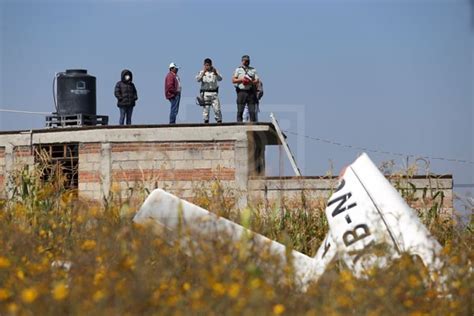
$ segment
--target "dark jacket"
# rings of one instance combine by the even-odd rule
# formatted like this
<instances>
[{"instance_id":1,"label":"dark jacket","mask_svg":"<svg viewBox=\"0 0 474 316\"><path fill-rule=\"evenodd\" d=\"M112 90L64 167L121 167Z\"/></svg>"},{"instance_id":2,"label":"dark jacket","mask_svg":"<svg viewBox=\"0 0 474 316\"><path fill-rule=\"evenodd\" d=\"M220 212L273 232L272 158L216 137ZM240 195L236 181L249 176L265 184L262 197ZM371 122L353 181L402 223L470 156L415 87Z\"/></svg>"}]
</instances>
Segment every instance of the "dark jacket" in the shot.
<instances>
[{"instance_id":1,"label":"dark jacket","mask_svg":"<svg viewBox=\"0 0 474 316\"><path fill-rule=\"evenodd\" d=\"M121 81L117 82L115 89L115 96L118 100L117 105L119 107L135 107L135 102L138 98L137 93L135 86L132 81L133 77L131 70L124 69L121 74ZM125 75L130 75L130 80L128 81L125 80Z\"/></svg>"},{"instance_id":2,"label":"dark jacket","mask_svg":"<svg viewBox=\"0 0 474 316\"><path fill-rule=\"evenodd\" d=\"M171 71L170 70L165 79L165 95L166 99L171 99L175 97L178 93L178 89L179 85L178 79L176 78L176 74Z\"/></svg>"}]
</instances>

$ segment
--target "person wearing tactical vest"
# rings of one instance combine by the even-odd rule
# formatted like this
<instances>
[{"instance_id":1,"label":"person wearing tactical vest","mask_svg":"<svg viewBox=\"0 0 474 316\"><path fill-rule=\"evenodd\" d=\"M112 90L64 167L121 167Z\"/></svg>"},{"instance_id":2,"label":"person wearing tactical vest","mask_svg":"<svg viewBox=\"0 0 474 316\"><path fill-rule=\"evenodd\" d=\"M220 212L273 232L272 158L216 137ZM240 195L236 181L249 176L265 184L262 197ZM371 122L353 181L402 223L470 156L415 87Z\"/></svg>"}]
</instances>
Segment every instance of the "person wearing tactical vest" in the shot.
<instances>
[{"instance_id":1,"label":"person wearing tactical vest","mask_svg":"<svg viewBox=\"0 0 474 316\"><path fill-rule=\"evenodd\" d=\"M209 57L204 60L204 69L200 71L196 77L196 80L201 83L200 93L204 103L202 106L203 108L203 119L205 124L209 124L209 114L211 106L212 106L214 113L216 122L219 124L222 123L222 116L219 97L218 96L218 81L222 81L222 76L218 73L217 69L212 66L212 61Z\"/></svg>"},{"instance_id":2,"label":"person wearing tactical vest","mask_svg":"<svg viewBox=\"0 0 474 316\"><path fill-rule=\"evenodd\" d=\"M259 79L259 82L257 86L257 98L255 114L256 122L260 121L259 120L258 118L260 110L260 101L263 96L264 92L263 91L263 83L261 79ZM245 106L243 114L243 122L249 122L249 115L248 106Z\"/></svg>"},{"instance_id":3,"label":"person wearing tactical vest","mask_svg":"<svg viewBox=\"0 0 474 316\"><path fill-rule=\"evenodd\" d=\"M249 113L251 123L252 122L256 122L256 114L257 92L257 87L259 82L259 78L257 72L254 68L250 66L250 58L248 55L244 55L241 60L243 64L236 69L232 78L232 82L236 88L237 96L237 122L242 122L244 109L247 104Z\"/></svg>"},{"instance_id":4,"label":"person wearing tactical vest","mask_svg":"<svg viewBox=\"0 0 474 316\"><path fill-rule=\"evenodd\" d=\"M126 125L131 125L131 121L132 117L133 109L136 103L137 98L138 99L136 87L132 81L133 79L133 75L131 71L125 68L121 73L121 80L116 83L114 91L114 94L117 99L117 105L120 110L120 115L119 124L123 126L126 118Z\"/></svg>"}]
</instances>

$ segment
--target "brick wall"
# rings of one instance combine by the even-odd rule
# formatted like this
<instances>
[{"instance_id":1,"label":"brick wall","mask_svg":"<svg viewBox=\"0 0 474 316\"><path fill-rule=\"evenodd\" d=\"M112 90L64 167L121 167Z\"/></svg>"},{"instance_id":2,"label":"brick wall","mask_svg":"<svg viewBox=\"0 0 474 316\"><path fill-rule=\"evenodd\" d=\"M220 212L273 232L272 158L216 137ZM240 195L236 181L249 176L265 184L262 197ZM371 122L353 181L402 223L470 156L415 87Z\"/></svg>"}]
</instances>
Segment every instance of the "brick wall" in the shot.
<instances>
[{"instance_id":1,"label":"brick wall","mask_svg":"<svg viewBox=\"0 0 474 316\"><path fill-rule=\"evenodd\" d=\"M156 187L164 188L183 197L190 197L195 189L203 186L203 182L212 182L212 180L220 180L225 186L232 186L235 178L235 169L234 162L235 148L234 141L221 141L217 142L134 142L112 143L106 147L99 143L91 143L81 144L79 150L79 189L81 193L90 197L99 198L110 190L119 191L124 196L130 195L130 190L138 186L152 189ZM104 183L108 180L109 184Z\"/></svg>"},{"instance_id":2,"label":"brick wall","mask_svg":"<svg viewBox=\"0 0 474 316\"><path fill-rule=\"evenodd\" d=\"M79 183L78 188L80 193L86 196L96 199L100 199L102 196L101 177L100 164L102 159L101 154L101 143L81 143L79 146L79 152L78 175Z\"/></svg>"},{"instance_id":3,"label":"brick wall","mask_svg":"<svg viewBox=\"0 0 474 316\"><path fill-rule=\"evenodd\" d=\"M0 147L0 197L5 197L6 194L5 189L6 179L7 175L6 175L5 156L5 147Z\"/></svg>"},{"instance_id":4,"label":"brick wall","mask_svg":"<svg viewBox=\"0 0 474 316\"><path fill-rule=\"evenodd\" d=\"M253 178L249 180L249 193L251 203L256 204L264 202L269 203L273 203L282 199L286 201L299 201L304 194L306 201L311 201L311 203L327 202L337 184L337 177L284 177L280 178L274 177L269 177L265 178ZM442 207L441 211L448 214L452 214L453 208L453 181L452 177L430 177L416 176L412 178L388 178L398 191L399 191L410 206L416 209L424 211L428 210L437 203L441 203L442 198Z\"/></svg>"}]
</instances>

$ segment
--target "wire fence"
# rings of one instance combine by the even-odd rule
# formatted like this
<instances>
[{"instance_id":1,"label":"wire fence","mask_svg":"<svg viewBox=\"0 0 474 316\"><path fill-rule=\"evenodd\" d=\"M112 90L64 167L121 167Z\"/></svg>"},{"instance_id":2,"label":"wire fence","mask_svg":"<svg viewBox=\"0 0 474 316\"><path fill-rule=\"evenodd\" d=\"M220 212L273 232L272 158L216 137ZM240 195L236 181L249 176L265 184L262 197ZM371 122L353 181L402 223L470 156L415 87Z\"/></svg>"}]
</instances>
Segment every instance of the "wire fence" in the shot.
<instances>
[{"instance_id":1,"label":"wire fence","mask_svg":"<svg viewBox=\"0 0 474 316\"><path fill-rule=\"evenodd\" d=\"M474 165L474 162L469 160L459 159L440 157L436 157L424 155L420 155L405 153L395 152L370 148L366 147L362 147L349 144L346 144L327 139L305 135L299 134L295 132L287 130L284 130L285 133L290 134L308 139L341 147L350 149L355 150L380 154L403 157L418 158L422 158L430 160L438 160L457 163L468 164Z\"/></svg>"}]
</instances>

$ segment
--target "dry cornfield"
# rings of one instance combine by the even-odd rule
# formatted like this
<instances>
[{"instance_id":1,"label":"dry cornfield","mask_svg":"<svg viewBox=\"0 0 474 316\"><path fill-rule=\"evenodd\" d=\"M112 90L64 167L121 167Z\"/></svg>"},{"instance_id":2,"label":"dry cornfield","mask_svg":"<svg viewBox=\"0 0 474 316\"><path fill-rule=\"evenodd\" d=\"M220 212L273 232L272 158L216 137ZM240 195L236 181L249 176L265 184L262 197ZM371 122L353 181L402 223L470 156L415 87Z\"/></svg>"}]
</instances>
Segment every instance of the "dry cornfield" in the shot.
<instances>
[{"instance_id":1,"label":"dry cornfield","mask_svg":"<svg viewBox=\"0 0 474 316\"><path fill-rule=\"evenodd\" d=\"M293 283L291 267L283 267L278 258L254 246L250 238L234 245L226 241L226 236L202 236L185 245L177 239L171 239L168 232L134 225L131 219L140 202L115 198L113 194L103 204L79 199L75 193L64 189L60 177L46 182L36 173L22 171L13 177L17 188L11 198L0 202L0 315L134 315L138 314L175 315L230 315L234 314L259 315L473 315L474 275L472 265L474 259L472 223L460 226L435 216L425 216L423 220L444 248L445 259L448 264L448 293L439 294L427 281L427 271L419 261L406 255L385 271L372 271L369 280L358 280L338 262L333 263L327 273L303 294ZM328 229L324 214L325 202L305 203L298 201L285 201L284 205L272 206L265 212L255 206L239 212L221 196L224 189L217 184L209 194L198 193L196 203L294 249L313 256ZM187 231L175 232L179 237L186 237Z\"/></svg>"}]
</instances>

